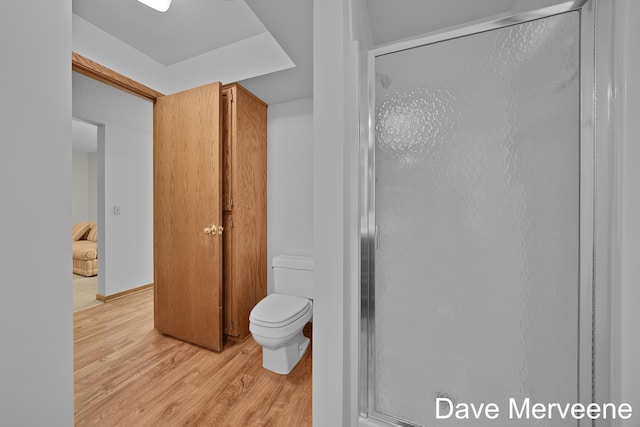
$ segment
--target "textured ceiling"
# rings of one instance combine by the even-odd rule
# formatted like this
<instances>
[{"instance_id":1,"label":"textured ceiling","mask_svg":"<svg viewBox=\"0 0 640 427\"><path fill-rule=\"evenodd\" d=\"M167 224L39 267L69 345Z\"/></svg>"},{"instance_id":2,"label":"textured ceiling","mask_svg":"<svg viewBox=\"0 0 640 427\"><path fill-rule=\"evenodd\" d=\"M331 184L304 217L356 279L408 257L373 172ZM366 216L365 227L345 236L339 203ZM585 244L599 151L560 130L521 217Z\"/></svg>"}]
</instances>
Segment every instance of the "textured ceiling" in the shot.
<instances>
[{"instance_id":1,"label":"textured ceiling","mask_svg":"<svg viewBox=\"0 0 640 427\"><path fill-rule=\"evenodd\" d=\"M312 0L247 0L248 4L296 65L295 67L241 81L244 86L269 104L313 96L313 31L313 8Z\"/></svg>"},{"instance_id":2,"label":"textured ceiling","mask_svg":"<svg viewBox=\"0 0 640 427\"><path fill-rule=\"evenodd\" d=\"M152 115L152 104L148 101L76 72L72 72L72 145L75 150L90 152L97 152L97 127L94 123L120 125L146 133L152 133L153 120Z\"/></svg>"},{"instance_id":3,"label":"textured ceiling","mask_svg":"<svg viewBox=\"0 0 640 427\"><path fill-rule=\"evenodd\" d=\"M251 80L252 90L269 104L311 96L312 80L312 0L262 0L255 6L265 14L261 17L243 0L174 0L169 12L161 13L147 7L134 0L73 0L73 50L78 53L163 93L172 93L215 81L226 83ZM274 83L283 85L278 89L273 87ZM285 74L274 81L274 75Z\"/></svg>"},{"instance_id":4,"label":"textured ceiling","mask_svg":"<svg viewBox=\"0 0 640 427\"><path fill-rule=\"evenodd\" d=\"M260 21L244 1L208 0L175 0L167 12L158 12L134 0L73 0L73 13L77 15L164 65L170 65L257 35L267 31Z\"/></svg>"}]
</instances>

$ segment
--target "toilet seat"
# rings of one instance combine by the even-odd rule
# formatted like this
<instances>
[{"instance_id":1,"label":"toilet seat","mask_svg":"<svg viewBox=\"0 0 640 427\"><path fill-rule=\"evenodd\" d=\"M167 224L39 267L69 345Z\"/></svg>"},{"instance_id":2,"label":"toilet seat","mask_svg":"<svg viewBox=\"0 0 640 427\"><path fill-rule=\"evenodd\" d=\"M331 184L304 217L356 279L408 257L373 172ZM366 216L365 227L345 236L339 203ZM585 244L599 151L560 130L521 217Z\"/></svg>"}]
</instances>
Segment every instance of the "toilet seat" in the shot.
<instances>
[{"instance_id":1,"label":"toilet seat","mask_svg":"<svg viewBox=\"0 0 640 427\"><path fill-rule=\"evenodd\" d=\"M259 302L253 309L250 314L250 323L267 328L282 328L295 322L309 313L312 308L312 302L308 299L290 295L278 294L271 294Z\"/></svg>"}]
</instances>

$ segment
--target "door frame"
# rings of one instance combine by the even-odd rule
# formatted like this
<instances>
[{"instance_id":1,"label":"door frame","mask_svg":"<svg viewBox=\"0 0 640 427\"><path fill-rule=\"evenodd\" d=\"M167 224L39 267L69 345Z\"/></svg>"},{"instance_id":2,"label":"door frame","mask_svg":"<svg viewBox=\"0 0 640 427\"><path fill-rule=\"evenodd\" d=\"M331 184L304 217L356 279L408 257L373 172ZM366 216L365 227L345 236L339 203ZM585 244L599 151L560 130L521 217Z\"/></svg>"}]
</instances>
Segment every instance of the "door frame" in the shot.
<instances>
[{"instance_id":1,"label":"door frame","mask_svg":"<svg viewBox=\"0 0 640 427\"><path fill-rule=\"evenodd\" d=\"M87 58L81 55L76 52L72 52L72 62L71 60L72 71L103 83L114 88L128 93L150 102L155 105L157 99L165 95L109 68ZM154 287L154 282L113 294L109 295L100 293L96 294L96 299L105 302L124 296L128 294ZM72 115L71 119L75 119L96 125L98 128L98 140L104 139L104 123L97 122L83 118L79 118ZM104 254L104 239L99 239L98 248ZM104 224L98 223L100 233L104 232ZM100 212L100 200L98 203L98 209Z\"/></svg>"},{"instance_id":2,"label":"door frame","mask_svg":"<svg viewBox=\"0 0 640 427\"><path fill-rule=\"evenodd\" d=\"M579 352L578 395L581 402L611 402L610 338L611 312L610 303L612 267L616 254L612 252L615 236L615 185L617 170L615 146L611 136L612 123L611 96L605 91L613 85L614 74L610 62L596 55L597 49L612 44L612 27L613 7L608 1L598 8L598 0L575 0L531 11L515 11L485 22L476 22L375 48L368 52L366 93L360 95L364 102L361 129L365 130L360 143L360 269L360 293L359 410L361 425L377 425L375 420L404 426L409 424L379 415L373 405L373 379L371 366L374 361L375 269L375 57L434 43L505 27L572 11L580 12L580 166L579 297L580 311L578 352ZM606 331L600 335L595 331Z\"/></svg>"},{"instance_id":3,"label":"door frame","mask_svg":"<svg viewBox=\"0 0 640 427\"><path fill-rule=\"evenodd\" d=\"M157 98L165 95L138 82L110 69L75 52L72 52L72 70L84 75L112 86L114 87L155 103Z\"/></svg>"}]
</instances>

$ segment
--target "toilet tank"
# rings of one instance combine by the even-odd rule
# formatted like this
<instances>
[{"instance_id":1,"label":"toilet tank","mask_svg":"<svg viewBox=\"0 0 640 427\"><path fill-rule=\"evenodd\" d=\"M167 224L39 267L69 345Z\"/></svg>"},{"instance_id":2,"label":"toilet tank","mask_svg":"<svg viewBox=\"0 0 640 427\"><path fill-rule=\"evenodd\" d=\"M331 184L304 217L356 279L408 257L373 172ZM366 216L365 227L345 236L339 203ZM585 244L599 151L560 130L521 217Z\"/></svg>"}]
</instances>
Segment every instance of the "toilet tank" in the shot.
<instances>
[{"instance_id":1,"label":"toilet tank","mask_svg":"<svg viewBox=\"0 0 640 427\"><path fill-rule=\"evenodd\" d=\"M289 255L277 255L272 260L272 265L274 276L274 292L277 293L296 296L313 299L314 279L314 261L313 257Z\"/></svg>"}]
</instances>

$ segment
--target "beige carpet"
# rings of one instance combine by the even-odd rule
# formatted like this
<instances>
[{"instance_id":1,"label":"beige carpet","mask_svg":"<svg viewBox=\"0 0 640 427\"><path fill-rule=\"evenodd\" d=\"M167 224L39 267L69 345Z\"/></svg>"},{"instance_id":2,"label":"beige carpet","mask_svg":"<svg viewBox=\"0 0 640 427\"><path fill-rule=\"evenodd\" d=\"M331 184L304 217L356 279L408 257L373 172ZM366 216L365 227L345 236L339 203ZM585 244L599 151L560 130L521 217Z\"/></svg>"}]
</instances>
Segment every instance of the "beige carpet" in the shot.
<instances>
[{"instance_id":1,"label":"beige carpet","mask_svg":"<svg viewBox=\"0 0 640 427\"><path fill-rule=\"evenodd\" d=\"M86 277L74 274L73 277L73 310L74 312L96 305L102 304L102 302L95 299L97 293L98 283L98 276Z\"/></svg>"}]
</instances>

